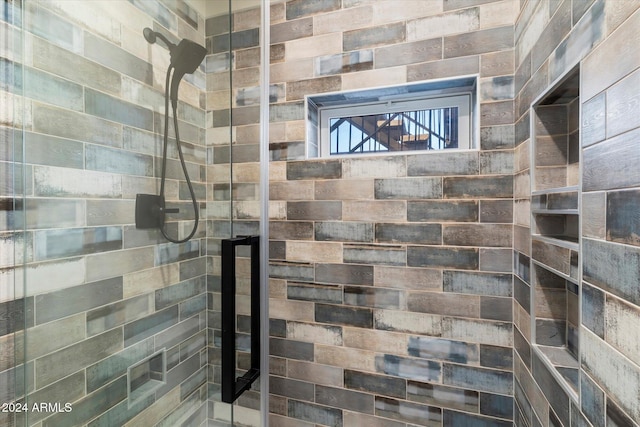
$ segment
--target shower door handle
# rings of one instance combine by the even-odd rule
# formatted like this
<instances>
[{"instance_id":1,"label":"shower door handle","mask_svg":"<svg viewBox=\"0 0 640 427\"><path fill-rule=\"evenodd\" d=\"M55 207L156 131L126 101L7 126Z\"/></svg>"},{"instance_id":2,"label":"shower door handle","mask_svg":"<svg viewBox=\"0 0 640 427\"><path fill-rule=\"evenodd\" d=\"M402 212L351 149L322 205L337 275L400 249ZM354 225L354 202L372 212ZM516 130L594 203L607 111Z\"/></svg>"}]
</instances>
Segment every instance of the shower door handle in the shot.
<instances>
[{"instance_id":1,"label":"shower door handle","mask_svg":"<svg viewBox=\"0 0 640 427\"><path fill-rule=\"evenodd\" d=\"M250 388L252 384L260 375L260 275L259 236L242 236L222 240L221 291L221 310L222 336L221 343L222 347L221 374L221 400L226 403L232 403L246 390ZM251 246L251 367L243 376L236 378L236 246Z\"/></svg>"}]
</instances>

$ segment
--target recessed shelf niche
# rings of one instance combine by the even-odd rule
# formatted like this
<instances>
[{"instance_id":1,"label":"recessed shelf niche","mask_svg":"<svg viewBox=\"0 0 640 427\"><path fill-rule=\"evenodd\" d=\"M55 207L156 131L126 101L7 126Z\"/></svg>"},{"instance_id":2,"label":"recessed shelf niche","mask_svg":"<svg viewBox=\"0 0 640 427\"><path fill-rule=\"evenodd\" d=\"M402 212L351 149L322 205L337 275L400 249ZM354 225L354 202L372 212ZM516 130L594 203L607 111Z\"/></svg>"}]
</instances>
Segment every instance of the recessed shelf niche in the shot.
<instances>
[{"instance_id":1,"label":"recessed shelf niche","mask_svg":"<svg viewBox=\"0 0 640 427\"><path fill-rule=\"evenodd\" d=\"M531 212L532 256L531 276L534 305L533 311L534 347L541 360L549 366L562 386L573 396L577 397L579 380L579 311L580 285L580 202L579 83L581 78L577 67L535 103L532 110L532 180Z\"/></svg>"}]
</instances>

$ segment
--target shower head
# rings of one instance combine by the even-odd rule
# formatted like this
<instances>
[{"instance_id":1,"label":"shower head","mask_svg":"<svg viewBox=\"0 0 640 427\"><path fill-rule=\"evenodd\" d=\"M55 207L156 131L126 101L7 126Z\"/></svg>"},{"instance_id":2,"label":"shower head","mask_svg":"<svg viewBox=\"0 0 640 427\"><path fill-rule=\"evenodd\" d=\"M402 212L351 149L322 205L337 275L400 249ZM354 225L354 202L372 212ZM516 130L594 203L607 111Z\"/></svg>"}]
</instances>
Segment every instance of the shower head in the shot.
<instances>
[{"instance_id":1,"label":"shower head","mask_svg":"<svg viewBox=\"0 0 640 427\"><path fill-rule=\"evenodd\" d=\"M177 71L183 75L186 73L193 73L198 67L204 58L207 52L206 48L188 39L183 39L176 45L168 40L164 35L158 32L154 31L150 28L146 27L143 31L144 38L151 44L154 44L158 37L168 47L170 54L170 63Z\"/></svg>"},{"instance_id":2,"label":"shower head","mask_svg":"<svg viewBox=\"0 0 640 427\"><path fill-rule=\"evenodd\" d=\"M191 40L187 39L183 39L176 45L172 43L162 34L147 27L143 29L143 34L146 40L151 44L155 43L157 38L160 38L168 48L170 53L170 63L174 70L171 85L171 91L170 98L175 108L177 102L177 94L179 83L184 75L194 73L208 52L206 48Z\"/></svg>"}]
</instances>

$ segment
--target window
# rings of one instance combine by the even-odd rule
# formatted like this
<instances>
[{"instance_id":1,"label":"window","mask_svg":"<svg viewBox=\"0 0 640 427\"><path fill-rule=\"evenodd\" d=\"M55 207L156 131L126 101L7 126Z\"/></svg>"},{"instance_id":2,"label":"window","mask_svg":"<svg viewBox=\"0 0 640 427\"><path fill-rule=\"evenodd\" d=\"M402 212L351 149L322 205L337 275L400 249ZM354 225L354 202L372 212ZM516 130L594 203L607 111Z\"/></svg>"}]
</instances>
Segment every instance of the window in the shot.
<instances>
[{"instance_id":1,"label":"window","mask_svg":"<svg viewBox=\"0 0 640 427\"><path fill-rule=\"evenodd\" d=\"M421 150L469 149L474 147L473 128L476 78L469 78L417 83L416 84L333 94L325 94L307 97L308 141L309 157L322 157L371 153L385 153Z\"/></svg>"}]
</instances>

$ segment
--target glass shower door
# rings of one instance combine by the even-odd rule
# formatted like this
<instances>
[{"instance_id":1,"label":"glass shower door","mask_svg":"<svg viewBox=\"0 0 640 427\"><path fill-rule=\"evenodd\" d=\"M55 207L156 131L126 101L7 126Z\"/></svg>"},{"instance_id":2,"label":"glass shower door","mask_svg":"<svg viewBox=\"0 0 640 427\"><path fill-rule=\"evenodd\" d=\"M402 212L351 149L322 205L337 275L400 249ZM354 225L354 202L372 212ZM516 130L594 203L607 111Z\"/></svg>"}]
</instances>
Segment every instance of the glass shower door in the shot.
<instances>
[{"instance_id":1,"label":"glass shower door","mask_svg":"<svg viewBox=\"0 0 640 427\"><path fill-rule=\"evenodd\" d=\"M210 418L214 423L259 426L266 423L266 397L263 390L267 378L259 376L260 364L267 360L264 332L268 326L266 315L266 259L265 222L266 213L264 192L266 157L260 142L263 137L265 121L263 102L269 103L261 93L262 53L260 42L260 30L262 13L260 1L230 1L226 2L210 2L206 23L207 41L211 54L207 59L207 105L211 125L207 132L208 156L208 231L208 249L212 255L210 290L212 294L209 321L211 331L210 350Z\"/></svg>"}]
</instances>

